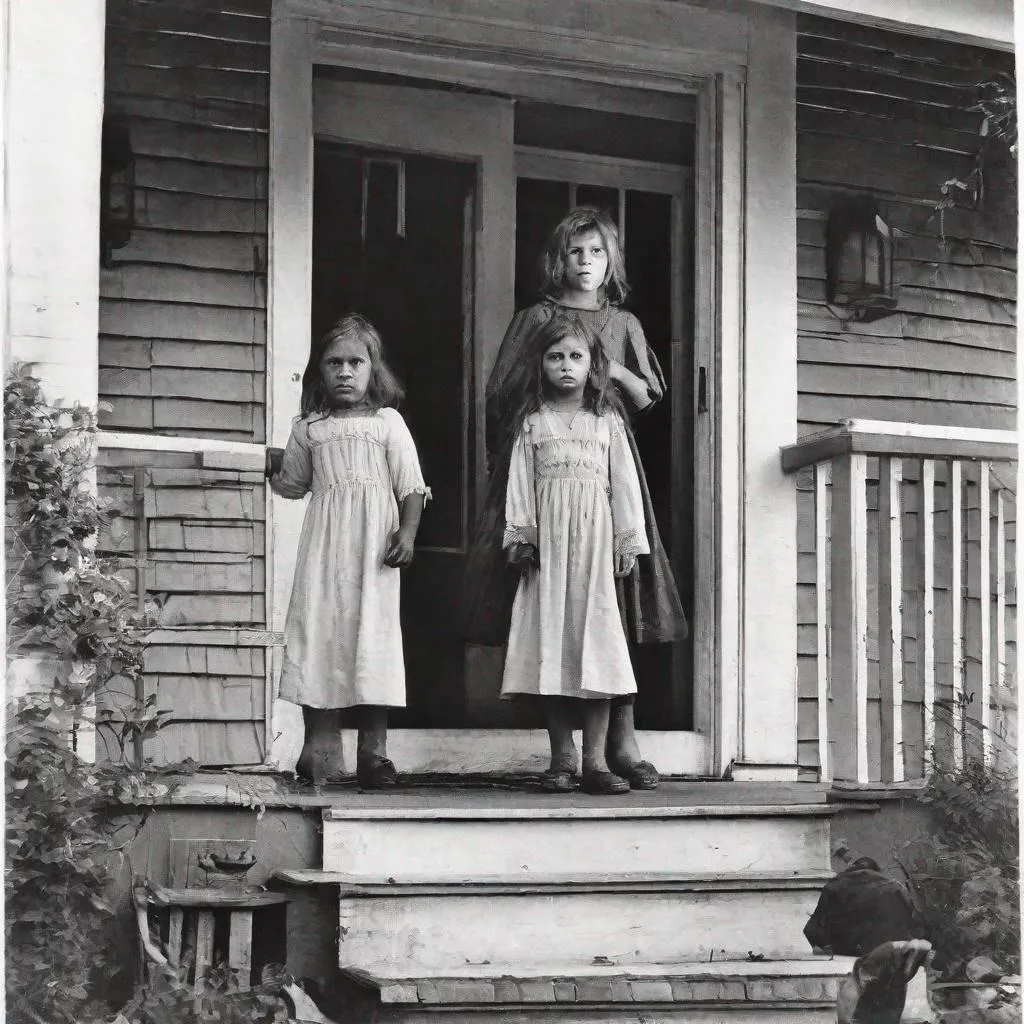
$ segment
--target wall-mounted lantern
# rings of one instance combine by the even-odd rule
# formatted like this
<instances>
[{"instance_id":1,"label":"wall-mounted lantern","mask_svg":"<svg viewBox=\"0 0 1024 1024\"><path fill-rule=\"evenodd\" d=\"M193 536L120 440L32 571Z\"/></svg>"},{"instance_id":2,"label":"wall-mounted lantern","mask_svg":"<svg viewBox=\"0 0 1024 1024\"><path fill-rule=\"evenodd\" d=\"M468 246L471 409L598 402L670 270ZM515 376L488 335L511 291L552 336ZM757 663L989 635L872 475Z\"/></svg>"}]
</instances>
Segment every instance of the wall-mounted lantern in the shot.
<instances>
[{"instance_id":1,"label":"wall-mounted lantern","mask_svg":"<svg viewBox=\"0 0 1024 1024\"><path fill-rule=\"evenodd\" d=\"M112 266L111 255L113 249L121 248L129 242L134 225L135 163L128 129L124 124L105 117L102 128L100 191L100 236L101 258L104 266Z\"/></svg>"},{"instance_id":2,"label":"wall-mounted lantern","mask_svg":"<svg viewBox=\"0 0 1024 1024\"><path fill-rule=\"evenodd\" d=\"M833 313L844 320L870 321L893 314L897 306L893 278L893 255L892 232L879 215L875 204L869 200L856 200L838 204L830 213L828 221L826 258L827 268L827 301Z\"/></svg>"}]
</instances>

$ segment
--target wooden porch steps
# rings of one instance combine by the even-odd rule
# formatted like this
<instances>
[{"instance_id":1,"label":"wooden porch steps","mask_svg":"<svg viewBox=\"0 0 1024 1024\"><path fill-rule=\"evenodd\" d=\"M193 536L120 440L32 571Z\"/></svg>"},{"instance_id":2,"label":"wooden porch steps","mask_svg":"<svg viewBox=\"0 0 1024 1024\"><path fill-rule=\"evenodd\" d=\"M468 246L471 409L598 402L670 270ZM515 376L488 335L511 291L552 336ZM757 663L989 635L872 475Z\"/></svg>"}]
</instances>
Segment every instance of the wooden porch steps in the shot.
<instances>
[{"instance_id":1,"label":"wooden porch steps","mask_svg":"<svg viewBox=\"0 0 1024 1024\"><path fill-rule=\"evenodd\" d=\"M719 1020L734 1024L759 1024L782 1020L796 1024L834 1024L837 987L841 978L850 972L849 959L804 958L781 961L729 961L634 964L626 968L610 964L562 963L527 972L518 964L492 964L413 976L401 971L346 971L349 976L376 994L379 1024L413 1024L424 1021L483 1024L611 1024L711 1024Z\"/></svg>"},{"instance_id":2,"label":"wooden porch steps","mask_svg":"<svg viewBox=\"0 0 1024 1024\"><path fill-rule=\"evenodd\" d=\"M812 957L802 931L831 872L829 822L838 808L808 790L669 783L655 793L632 793L620 799L532 792L427 788L385 794L338 793L323 810L323 856L320 870L277 870L276 884L285 887L331 887L338 904L338 967L370 992L379 1024L404 1024L427 1019L473 1023L694 1022L834 1022L836 982L850 970L847 962Z\"/></svg>"}]
</instances>

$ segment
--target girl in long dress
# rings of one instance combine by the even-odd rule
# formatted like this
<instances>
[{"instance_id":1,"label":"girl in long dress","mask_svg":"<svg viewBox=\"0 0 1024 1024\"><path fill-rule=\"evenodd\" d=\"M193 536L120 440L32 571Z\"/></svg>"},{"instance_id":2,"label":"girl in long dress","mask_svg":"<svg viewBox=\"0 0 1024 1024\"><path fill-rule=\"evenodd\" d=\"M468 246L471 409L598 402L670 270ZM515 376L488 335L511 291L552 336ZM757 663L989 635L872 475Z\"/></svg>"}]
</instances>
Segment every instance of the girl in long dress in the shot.
<instances>
[{"instance_id":1,"label":"girl in long dress","mask_svg":"<svg viewBox=\"0 0 1024 1024\"><path fill-rule=\"evenodd\" d=\"M380 335L369 322L355 314L343 318L314 345L303 379L301 414L295 421L284 453L271 465L270 486L283 497L297 499L311 493L299 541L294 581L285 626L285 649L279 696L304 707L305 741L295 772L318 783L336 781L343 772L340 756L340 709L352 708L358 726L357 779L364 788L390 787L396 783L396 769L386 755L387 708L405 706L405 673L400 620L400 570L411 562L420 518L429 490L424 483L413 438L395 406L404 392L385 361Z\"/></svg>"},{"instance_id":2,"label":"girl in long dress","mask_svg":"<svg viewBox=\"0 0 1024 1024\"><path fill-rule=\"evenodd\" d=\"M543 301L517 312L509 325L487 385L488 448L492 456L490 484L470 554L463 601L462 624L464 637L471 643L500 647L507 639L516 580L502 571L502 545L511 442L518 428L517 404L524 387L528 344L536 330L561 311L570 311L599 334L608 365L612 389L629 413L643 413L665 395L665 380L637 317L620 307L628 294L624 260L615 225L604 212L587 206L571 210L553 231L543 251ZM639 454L627 418L624 430L640 482L650 554L639 557L632 571L617 583L617 595L631 642L639 644L680 642L687 636L687 624L669 560L660 537ZM638 789L654 789L659 783L658 771L641 757L634 728L634 694L613 700L607 754L616 771Z\"/></svg>"},{"instance_id":3,"label":"girl in long dress","mask_svg":"<svg viewBox=\"0 0 1024 1024\"><path fill-rule=\"evenodd\" d=\"M574 711L581 711L583 728L582 789L603 795L629 791L630 781L610 770L606 750L611 699L635 693L636 686L615 588L615 574L626 575L633 569L637 555L649 553L641 488L614 392L609 389L609 363L597 334L576 315L560 311L536 331L525 363L531 384L519 405L519 426L510 457L503 543L511 563L523 569L513 605L501 696L531 695L543 698L551 746L551 765L545 776L546 789L565 790L574 787L577 766L572 734Z\"/></svg>"}]
</instances>

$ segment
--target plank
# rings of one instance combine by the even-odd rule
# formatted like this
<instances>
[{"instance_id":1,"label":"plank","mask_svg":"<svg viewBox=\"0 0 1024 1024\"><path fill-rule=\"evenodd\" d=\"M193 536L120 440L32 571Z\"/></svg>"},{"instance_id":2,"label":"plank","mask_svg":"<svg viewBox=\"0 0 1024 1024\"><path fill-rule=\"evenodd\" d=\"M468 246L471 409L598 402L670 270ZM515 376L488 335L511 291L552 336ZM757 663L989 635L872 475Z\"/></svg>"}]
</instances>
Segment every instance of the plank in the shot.
<instances>
[{"instance_id":1,"label":"plank","mask_svg":"<svg viewBox=\"0 0 1024 1024\"><path fill-rule=\"evenodd\" d=\"M196 6L183 8L177 2L172 5L162 0L155 2L144 0L134 0L128 9L114 10L107 23L119 29L154 31L193 34L214 39L269 45L270 33L269 17L261 18L221 12L218 8L208 7L204 10Z\"/></svg>"},{"instance_id":2,"label":"plank","mask_svg":"<svg viewBox=\"0 0 1024 1024\"><path fill-rule=\"evenodd\" d=\"M252 405L194 399L171 399L155 398L153 404L153 427L158 431L186 426L197 431L234 431L246 434L253 441L262 438L263 428L262 410Z\"/></svg>"},{"instance_id":3,"label":"plank","mask_svg":"<svg viewBox=\"0 0 1024 1024\"><path fill-rule=\"evenodd\" d=\"M921 576L918 630L920 641L918 662L919 684L922 697L923 732L926 758L935 751L936 727L936 685L935 576L936 554L935 495L936 461L926 458L922 463L921 479L919 483L921 501L918 515L917 544L917 562ZM922 763L920 767L922 775L927 771L927 763Z\"/></svg>"},{"instance_id":4,"label":"plank","mask_svg":"<svg viewBox=\"0 0 1024 1024\"><path fill-rule=\"evenodd\" d=\"M265 515L263 496L250 486L210 486L200 485L191 487L167 487L147 490L145 515L150 518L225 519L263 520Z\"/></svg>"},{"instance_id":5,"label":"plank","mask_svg":"<svg viewBox=\"0 0 1024 1024\"><path fill-rule=\"evenodd\" d=\"M801 333L799 337L799 358L801 363L889 368L927 372L958 373L969 367L972 375L1013 380L1015 373L1014 353L963 346L948 342L933 342L910 338L900 341L838 334L812 334Z\"/></svg>"},{"instance_id":6,"label":"plank","mask_svg":"<svg viewBox=\"0 0 1024 1024\"><path fill-rule=\"evenodd\" d=\"M214 166L172 157L138 157L136 161L136 186L140 188L182 192L212 197L267 200L268 195L268 178L266 169L251 167Z\"/></svg>"},{"instance_id":7,"label":"plank","mask_svg":"<svg viewBox=\"0 0 1024 1024\"><path fill-rule=\"evenodd\" d=\"M112 338L100 336L98 340L98 356L100 368L141 369L148 369L152 363L152 343L144 339L132 339Z\"/></svg>"},{"instance_id":8,"label":"plank","mask_svg":"<svg viewBox=\"0 0 1024 1024\"><path fill-rule=\"evenodd\" d=\"M191 67L184 74L180 69L133 64L130 54L121 54L116 61L108 61L106 76L107 89L128 95L157 97L189 101L199 96L208 101L224 101L266 108L269 104L269 74L265 71L253 69L230 70Z\"/></svg>"},{"instance_id":9,"label":"plank","mask_svg":"<svg viewBox=\"0 0 1024 1024\"><path fill-rule=\"evenodd\" d=\"M939 402L914 399L896 401L891 399L836 396L800 393L798 405L798 419L803 424L832 424L853 418L894 418L899 420L940 425L1012 430L1016 423L1016 412L1009 407L971 403Z\"/></svg>"},{"instance_id":10,"label":"plank","mask_svg":"<svg viewBox=\"0 0 1024 1024\"><path fill-rule=\"evenodd\" d=\"M106 335L224 342L248 345L263 344L266 336L266 315L264 311L199 306L194 304L153 302L121 302L100 298L100 332Z\"/></svg>"},{"instance_id":11,"label":"plank","mask_svg":"<svg viewBox=\"0 0 1024 1024\"><path fill-rule=\"evenodd\" d=\"M106 429L120 429L136 431L153 430L153 403L151 398L134 398L107 394L100 388L99 397L101 401L109 404L110 408L99 410L98 421L100 427Z\"/></svg>"},{"instance_id":12,"label":"plank","mask_svg":"<svg viewBox=\"0 0 1024 1024\"><path fill-rule=\"evenodd\" d=\"M224 767L262 764L265 754L261 739L263 731L261 722L171 722L147 743L147 753L157 764L172 764L191 758L204 767Z\"/></svg>"},{"instance_id":13,"label":"plank","mask_svg":"<svg viewBox=\"0 0 1024 1024\"><path fill-rule=\"evenodd\" d=\"M263 625L265 617L264 597L240 594L219 594L215 596L205 595L170 595L164 601L157 615L157 623L162 627L186 625Z\"/></svg>"},{"instance_id":14,"label":"plank","mask_svg":"<svg viewBox=\"0 0 1024 1024\"><path fill-rule=\"evenodd\" d=\"M832 493L832 544L831 697L829 727L832 744L834 778L861 783L868 782L867 687L867 615L868 611L867 572L866 455L854 454L837 457L833 462Z\"/></svg>"},{"instance_id":15,"label":"plank","mask_svg":"<svg viewBox=\"0 0 1024 1024\"><path fill-rule=\"evenodd\" d=\"M975 101L975 91L972 86L941 81L927 82L908 78L900 74L854 65L848 65L804 59L797 62L797 86L845 90L851 93L872 95L954 110L967 110ZM975 121L980 124L980 116L976 115Z\"/></svg>"},{"instance_id":16,"label":"plank","mask_svg":"<svg viewBox=\"0 0 1024 1024\"><path fill-rule=\"evenodd\" d=\"M238 631L219 631L231 642L230 646L203 646L203 641L209 636L211 631L187 630L181 632L183 643L171 644L148 642L145 653L145 669L147 673L262 677L265 666L264 649L240 645Z\"/></svg>"},{"instance_id":17,"label":"plank","mask_svg":"<svg viewBox=\"0 0 1024 1024\"><path fill-rule=\"evenodd\" d=\"M929 62L960 68L987 68L1012 72L1012 57L993 50L894 31L885 31L872 26L807 14L800 14L797 21L798 31L798 50L808 36L839 40L845 43L877 48Z\"/></svg>"},{"instance_id":18,"label":"plank","mask_svg":"<svg viewBox=\"0 0 1024 1024\"><path fill-rule=\"evenodd\" d=\"M879 676L881 727L881 779L883 783L899 782L904 780L903 717L903 619L902 606L903 584L902 551L903 544L902 459L883 457L879 459L878 527L877 556Z\"/></svg>"},{"instance_id":19,"label":"plank","mask_svg":"<svg viewBox=\"0 0 1024 1024\"><path fill-rule=\"evenodd\" d=\"M967 732L966 745L972 756L989 765L992 751L991 683L992 675L991 652L991 520L990 463L983 461L977 465L976 481L978 534L976 541L968 534L967 550L968 594L973 590L978 594L978 601L968 601L965 619L969 644L967 652L969 699L966 715L973 728ZM974 514L968 517L969 526Z\"/></svg>"},{"instance_id":20,"label":"plank","mask_svg":"<svg viewBox=\"0 0 1024 1024\"><path fill-rule=\"evenodd\" d=\"M971 294L1016 302L1016 269L1008 269L898 260L894 264L894 275L897 285Z\"/></svg>"},{"instance_id":21,"label":"plank","mask_svg":"<svg viewBox=\"0 0 1024 1024\"><path fill-rule=\"evenodd\" d=\"M100 367L98 378L99 393L109 400L113 396L148 396L152 394L152 389L150 381L150 373L149 369L127 368L108 368Z\"/></svg>"},{"instance_id":22,"label":"plank","mask_svg":"<svg viewBox=\"0 0 1024 1024\"><path fill-rule=\"evenodd\" d=\"M901 317L903 325L903 335L907 338L945 342L976 348L992 349L1010 353L1015 352L1016 332L1015 327L984 323L948 320L927 316L911 316L905 315Z\"/></svg>"},{"instance_id":23,"label":"plank","mask_svg":"<svg viewBox=\"0 0 1024 1024\"><path fill-rule=\"evenodd\" d=\"M799 389L802 393L841 396L862 396L874 398L891 398L897 406L904 400L928 400L936 402L970 402L1009 407L1014 406L1016 399L1016 382L1005 378L964 373L943 373L895 368L831 363L819 364L801 360L799 366ZM964 368L971 364L964 359ZM894 413L891 418L903 419Z\"/></svg>"},{"instance_id":24,"label":"plank","mask_svg":"<svg viewBox=\"0 0 1024 1024\"><path fill-rule=\"evenodd\" d=\"M195 954L195 988L198 994L206 988L206 978L213 964L214 924L214 914L210 911L203 910L198 912Z\"/></svg>"},{"instance_id":25,"label":"plank","mask_svg":"<svg viewBox=\"0 0 1024 1024\"><path fill-rule=\"evenodd\" d=\"M828 86L800 85L796 91L798 109L814 109L831 110L911 121L965 133L976 132L979 124L977 116L952 107L931 105L907 99L899 99L872 91L853 91L841 84Z\"/></svg>"},{"instance_id":26,"label":"plank","mask_svg":"<svg viewBox=\"0 0 1024 1024\"><path fill-rule=\"evenodd\" d=\"M208 0L174 0L174 7L178 9L203 12L213 9L226 13L232 13L261 18L269 18L271 13L271 0L217 0L213 4ZM108 0L108 8L112 17L126 18L131 6L139 0ZM153 0L158 3L164 0Z\"/></svg>"},{"instance_id":27,"label":"plank","mask_svg":"<svg viewBox=\"0 0 1024 1024\"><path fill-rule=\"evenodd\" d=\"M267 240L263 234L244 235L235 233L182 232L136 227L127 245L114 253L117 262L139 262L249 272L256 271L265 272L267 265Z\"/></svg>"},{"instance_id":28,"label":"plank","mask_svg":"<svg viewBox=\"0 0 1024 1024\"><path fill-rule=\"evenodd\" d=\"M101 296L113 300L149 300L192 303L207 305L262 309L266 307L266 286L265 275L206 269L197 269L118 262L113 268L102 268L100 274Z\"/></svg>"},{"instance_id":29,"label":"plank","mask_svg":"<svg viewBox=\"0 0 1024 1024\"><path fill-rule=\"evenodd\" d=\"M915 260L925 263L985 267L1016 271L1018 260L1014 250L997 245L948 237L944 238L928 235L920 235L904 232L896 241L895 260Z\"/></svg>"},{"instance_id":30,"label":"plank","mask_svg":"<svg viewBox=\"0 0 1024 1024\"><path fill-rule=\"evenodd\" d=\"M261 721L266 713L264 678L195 676L172 676L160 675L156 677L147 676L145 683L147 697L155 695L157 709L173 713L173 720L234 721Z\"/></svg>"},{"instance_id":31,"label":"plank","mask_svg":"<svg viewBox=\"0 0 1024 1024\"><path fill-rule=\"evenodd\" d=\"M125 55L123 59L126 63L174 68L183 71L193 68L212 68L268 71L269 67L269 46L258 42L206 38L198 35L130 29L114 25L107 28L107 51Z\"/></svg>"},{"instance_id":32,"label":"plank","mask_svg":"<svg viewBox=\"0 0 1024 1024\"><path fill-rule=\"evenodd\" d=\"M1006 619L1007 601L1006 556L1006 504L1003 489L997 485L993 491L993 507L994 529L993 533L994 553L995 619L993 631L994 657L994 698L995 710L993 715L994 739L998 739L1002 746L1006 732L1006 708L1008 671ZM1003 752L995 750L994 742L993 753L997 756Z\"/></svg>"},{"instance_id":33,"label":"plank","mask_svg":"<svg viewBox=\"0 0 1024 1024\"><path fill-rule=\"evenodd\" d=\"M951 294L938 290L908 286L900 286L899 293L900 310L909 313L1009 326L1016 324L1015 303L976 296Z\"/></svg>"},{"instance_id":34,"label":"plank","mask_svg":"<svg viewBox=\"0 0 1024 1024\"><path fill-rule=\"evenodd\" d=\"M952 722L953 740L952 765L955 770L962 768L964 752L964 700L966 676L966 668L964 660L963 609L963 549L962 545L963 529L963 492L962 463L958 460L949 460L948 467L950 515L951 573L950 589L952 596L951 628L950 633L952 640L951 662L952 666Z\"/></svg>"},{"instance_id":35,"label":"plank","mask_svg":"<svg viewBox=\"0 0 1024 1024\"><path fill-rule=\"evenodd\" d=\"M829 569L831 550L830 519L828 505L828 497L832 471L831 462L814 466L815 568L816 619L815 623L816 671L816 722L818 745L818 763L820 767L820 782L827 783L831 778L831 761L829 749L829 653L830 649L828 631Z\"/></svg>"},{"instance_id":36,"label":"plank","mask_svg":"<svg viewBox=\"0 0 1024 1024\"><path fill-rule=\"evenodd\" d=\"M267 166L267 133L216 128L192 124L188 125L137 117L131 120L130 127L133 151L138 155L187 159L210 164L262 169Z\"/></svg>"},{"instance_id":37,"label":"plank","mask_svg":"<svg viewBox=\"0 0 1024 1024\"><path fill-rule=\"evenodd\" d=\"M240 911L236 910L231 912L230 923L228 962L229 967L237 972L239 990L243 991L249 988L252 969L252 941L253 915L251 911Z\"/></svg>"},{"instance_id":38,"label":"plank","mask_svg":"<svg viewBox=\"0 0 1024 1024\"><path fill-rule=\"evenodd\" d=\"M950 178L962 179L971 171L972 159L957 154L895 145L867 140L803 133L799 134L797 150L797 176L803 182L815 182L869 189L881 195L936 201L941 197L940 186Z\"/></svg>"},{"instance_id":39,"label":"plank","mask_svg":"<svg viewBox=\"0 0 1024 1024\"><path fill-rule=\"evenodd\" d=\"M153 590L170 593L200 593L206 595L225 593L245 593L262 594L265 582L262 560L248 564L232 565L221 563L195 565L186 563L156 562L149 571L149 583Z\"/></svg>"},{"instance_id":40,"label":"plank","mask_svg":"<svg viewBox=\"0 0 1024 1024\"><path fill-rule=\"evenodd\" d=\"M153 368L152 373L152 386L155 394L170 397L202 398L211 400L253 403L263 403L265 383L261 375L240 371L173 368Z\"/></svg>"},{"instance_id":41,"label":"plank","mask_svg":"<svg viewBox=\"0 0 1024 1024\"><path fill-rule=\"evenodd\" d=\"M265 201L252 199L234 199L139 188L136 192L136 221L141 227L181 231L253 234L264 235L267 229L267 207Z\"/></svg>"},{"instance_id":42,"label":"plank","mask_svg":"<svg viewBox=\"0 0 1024 1024\"><path fill-rule=\"evenodd\" d=\"M266 366L266 352L263 346L244 346L211 342L189 342L170 340L157 340L150 343L152 368L183 368L203 366L211 370L240 371L262 374ZM263 401L264 388L261 383L254 391L254 399Z\"/></svg>"},{"instance_id":43,"label":"plank","mask_svg":"<svg viewBox=\"0 0 1024 1024\"><path fill-rule=\"evenodd\" d=\"M899 76L909 82L949 85L961 88L976 86L985 76L983 71L976 66L957 66L931 58L925 59L889 49L878 43L874 45L811 35L800 35L798 41L799 59L810 59L817 62Z\"/></svg>"},{"instance_id":44,"label":"plank","mask_svg":"<svg viewBox=\"0 0 1024 1024\"><path fill-rule=\"evenodd\" d=\"M267 107L249 103L210 99L198 96L192 99L169 99L158 96L145 96L108 88L105 97L106 108L111 115L128 119L137 117L186 125L200 125L208 127L266 132L269 126Z\"/></svg>"},{"instance_id":45,"label":"plank","mask_svg":"<svg viewBox=\"0 0 1024 1024\"><path fill-rule=\"evenodd\" d=\"M251 554L264 551L264 526L260 523L211 525L183 520L155 520L150 523L150 544L152 549L174 549L179 551L200 553L225 552Z\"/></svg>"}]
</instances>

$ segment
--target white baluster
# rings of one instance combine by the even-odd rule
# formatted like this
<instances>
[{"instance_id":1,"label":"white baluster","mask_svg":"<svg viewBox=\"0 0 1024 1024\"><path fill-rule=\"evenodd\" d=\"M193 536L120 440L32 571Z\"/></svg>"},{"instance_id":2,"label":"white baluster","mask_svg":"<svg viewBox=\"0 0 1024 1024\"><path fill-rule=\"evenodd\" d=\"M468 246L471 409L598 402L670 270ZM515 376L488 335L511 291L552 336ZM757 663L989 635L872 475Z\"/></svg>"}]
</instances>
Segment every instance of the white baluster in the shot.
<instances>
[{"instance_id":1,"label":"white baluster","mask_svg":"<svg viewBox=\"0 0 1024 1024\"><path fill-rule=\"evenodd\" d=\"M878 635L881 726L881 781L898 782L904 780L903 729L902 581L902 459L881 456L879 463L878 520Z\"/></svg>"}]
</instances>

